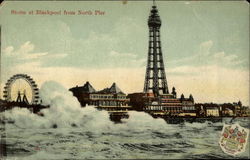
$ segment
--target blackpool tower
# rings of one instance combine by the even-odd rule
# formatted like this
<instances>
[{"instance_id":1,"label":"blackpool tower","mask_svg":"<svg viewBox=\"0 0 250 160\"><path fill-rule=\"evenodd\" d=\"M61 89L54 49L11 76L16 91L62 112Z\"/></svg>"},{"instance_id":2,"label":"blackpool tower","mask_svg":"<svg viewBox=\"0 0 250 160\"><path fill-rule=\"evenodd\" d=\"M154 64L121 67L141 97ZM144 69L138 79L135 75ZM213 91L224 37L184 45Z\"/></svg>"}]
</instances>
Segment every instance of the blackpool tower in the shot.
<instances>
[{"instance_id":1,"label":"blackpool tower","mask_svg":"<svg viewBox=\"0 0 250 160\"><path fill-rule=\"evenodd\" d=\"M146 93L150 93L148 92L154 93L155 96L158 96L162 94L169 94L169 92L167 82L164 65L161 47L160 34L161 21L158 12L157 8L154 1L148 20L149 34L149 42L148 55L146 72L144 86L144 92Z\"/></svg>"}]
</instances>

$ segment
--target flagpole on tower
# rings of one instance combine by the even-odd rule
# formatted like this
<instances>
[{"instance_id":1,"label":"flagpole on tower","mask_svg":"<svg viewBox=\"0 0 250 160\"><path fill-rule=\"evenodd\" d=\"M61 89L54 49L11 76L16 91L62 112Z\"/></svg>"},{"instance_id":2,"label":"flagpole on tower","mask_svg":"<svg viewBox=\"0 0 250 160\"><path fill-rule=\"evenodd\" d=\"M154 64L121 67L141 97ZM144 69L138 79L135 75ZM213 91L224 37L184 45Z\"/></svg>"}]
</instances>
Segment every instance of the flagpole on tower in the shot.
<instances>
[{"instance_id":1,"label":"flagpole on tower","mask_svg":"<svg viewBox=\"0 0 250 160\"><path fill-rule=\"evenodd\" d=\"M155 1L156 0L153 0L153 6L156 6Z\"/></svg>"}]
</instances>

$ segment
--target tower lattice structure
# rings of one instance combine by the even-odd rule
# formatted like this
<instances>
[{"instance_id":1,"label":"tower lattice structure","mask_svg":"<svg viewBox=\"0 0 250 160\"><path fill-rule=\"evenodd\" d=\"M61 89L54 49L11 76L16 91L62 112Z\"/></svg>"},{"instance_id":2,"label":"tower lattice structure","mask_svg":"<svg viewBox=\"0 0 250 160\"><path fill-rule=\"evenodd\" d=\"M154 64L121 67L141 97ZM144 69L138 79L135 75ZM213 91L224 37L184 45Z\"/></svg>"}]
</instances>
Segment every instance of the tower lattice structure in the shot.
<instances>
[{"instance_id":1,"label":"tower lattice structure","mask_svg":"<svg viewBox=\"0 0 250 160\"><path fill-rule=\"evenodd\" d=\"M148 56L146 72L145 79L144 88L144 93L153 92L155 96L156 95L165 94L169 94L169 92L167 82L164 65L162 52L161 48L160 33L161 22L156 5L154 4L152 7L148 21L149 33L149 43Z\"/></svg>"}]
</instances>

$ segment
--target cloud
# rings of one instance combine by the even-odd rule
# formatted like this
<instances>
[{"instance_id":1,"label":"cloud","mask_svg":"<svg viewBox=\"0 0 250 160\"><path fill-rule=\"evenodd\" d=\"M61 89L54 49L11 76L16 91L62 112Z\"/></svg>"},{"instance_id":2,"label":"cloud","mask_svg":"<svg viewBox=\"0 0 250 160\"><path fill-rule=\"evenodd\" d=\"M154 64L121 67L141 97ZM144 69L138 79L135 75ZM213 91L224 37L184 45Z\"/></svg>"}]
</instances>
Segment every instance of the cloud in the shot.
<instances>
[{"instance_id":1,"label":"cloud","mask_svg":"<svg viewBox=\"0 0 250 160\"><path fill-rule=\"evenodd\" d=\"M238 56L236 55L226 55L225 52L219 52L215 53L212 55L214 59L217 62L215 63L222 64L229 66L231 65L232 66L239 65L245 62L243 61L245 60L240 60Z\"/></svg>"},{"instance_id":2,"label":"cloud","mask_svg":"<svg viewBox=\"0 0 250 160\"><path fill-rule=\"evenodd\" d=\"M3 52L3 56L6 56L7 58L20 59L35 59L48 54L47 52L43 53L30 53L33 52L35 47L34 44L30 43L30 41L25 42L23 45L22 44L18 50L14 50L14 47L13 46L9 46L4 49Z\"/></svg>"},{"instance_id":3,"label":"cloud","mask_svg":"<svg viewBox=\"0 0 250 160\"><path fill-rule=\"evenodd\" d=\"M145 42L139 43L137 42L142 38L139 36L135 36L142 34L147 38L147 30L144 33L145 27L137 24L134 18L130 18L126 17L120 17L118 21L116 21L108 31L102 32L99 29L91 28L86 32L82 33L85 35L78 37L71 33L71 31L66 23L60 25L65 27L60 27L58 33L63 31L67 33L64 37L65 43L60 45L56 42L55 46L61 50L62 50L62 46L66 46L67 54L70 55L63 60L55 62L51 60L46 62L45 66L49 66L52 67L56 66L65 67L94 68L99 68L122 67L140 67L145 55L147 49L143 50L141 45ZM128 24L130 25L123 25Z\"/></svg>"},{"instance_id":4,"label":"cloud","mask_svg":"<svg viewBox=\"0 0 250 160\"><path fill-rule=\"evenodd\" d=\"M48 58L63 58L67 56L68 55L64 53L62 54L54 54L46 52L43 52L39 53L34 51L35 47L35 45L29 41L28 41L21 45L19 49L15 50L13 46L9 46L4 49L3 50L3 63L7 61L12 65L7 67L12 67L18 64L22 63L26 63L39 61L41 63L45 62Z\"/></svg>"},{"instance_id":5,"label":"cloud","mask_svg":"<svg viewBox=\"0 0 250 160\"><path fill-rule=\"evenodd\" d=\"M130 53L119 53L115 51L111 51L109 55L112 57L124 57L133 58L137 58L137 55Z\"/></svg>"},{"instance_id":6,"label":"cloud","mask_svg":"<svg viewBox=\"0 0 250 160\"><path fill-rule=\"evenodd\" d=\"M194 60L194 56L188 56L190 57L186 57L172 60L166 62L168 63L166 64L170 63L168 64L173 64L174 66L178 66L180 64L184 64L184 65L188 63L189 63Z\"/></svg>"},{"instance_id":7,"label":"cloud","mask_svg":"<svg viewBox=\"0 0 250 160\"><path fill-rule=\"evenodd\" d=\"M147 40L144 42L138 43L142 39L147 39L147 29L144 24L140 25L134 18L130 18L125 15L120 17L113 23L109 29L104 31L98 27L94 27L89 23L83 26L81 22L79 25L73 25L59 19L57 19L51 23L44 22L45 24L33 19L32 24L28 25L26 30L18 34L19 38L13 38L9 40L12 43L6 43L10 46L3 47L7 50L5 55L10 59L6 61L15 61L6 55L16 56L17 63L25 63L30 60L38 60L42 62L41 65L45 67L68 67L91 68L100 68L123 67L140 67L147 52L147 48L143 44L147 44ZM16 29L11 27L13 25L10 25L10 30L12 34ZM27 31L28 30L33 31L31 36ZM82 20L87 22L87 18ZM22 37L26 37L24 42Z\"/></svg>"},{"instance_id":8,"label":"cloud","mask_svg":"<svg viewBox=\"0 0 250 160\"><path fill-rule=\"evenodd\" d=\"M126 67L132 67L130 66L136 67L140 66L141 68L142 64L144 67L146 64L146 58L139 58L138 55L137 55L130 53L120 53L115 51L111 51L109 55L111 57L114 59L118 59L121 60L121 59L126 63Z\"/></svg>"},{"instance_id":9,"label":"cloud","mask_svg":"<svg viewBox=\"0 0 250 160\"><path fill-rule=\"evenodd\" d=\"M35 47L34 44L30 43L30 41L25 42L23 45L22 44L19 50L20 53L28 53L34 50Z\"/></svg>"},{"instance_id":10,"label":"cloud","mask_svg":"<svg viewBox=\"0 0 250 160\"><path fill-rule=\"evenodd\" d=\"M185 57L178 59L171 60L168 62L172 67L181 66L202 66L215 65L228 68L241 68L247 63L249 63L249 61L245 59L242 59L235 54L230 54L226 53L223 51L216 52L212 52L211 50L214 44L212 40L210 40L208 41L202 42L199 47L199 51L192 56Z\"/></svg>"},{"instance_id":11,"label":"cloud","mask_svg":"<svg viewBox=\"0 0 250 160\"><path fill-rule=\"evenodd\" d=\"M246 105L249 105L249 88L245 86L249 86L249 68L240 67L249 62L247 59L242 59L235 54L228 54L223 51L216 52L212 52L213 41L209 40L201 43L199 47L199 51L193 56L186 57L170 61L170 65L173 64L170 68L168 64L166 70L169 84L172 84L177 87L180 91L180 93L184 93L188 96L191 92L193 94L198 102L218 102L216 103L232 102L240 100Z\"/></svg>"},{"instance_id":12,"label":"cloud","mask_svg":"<svg viewBox=\"0 0 250 160\"><path fill-rule=\"evenodd\" d=\"M209 40L209 41L204 42L200 44L200 50L197 58L195 55L193 61L199 61L203 62L199 64L204 65L204 64L209 65L215 65L232 68L233 67L238 67L242 65L242 64L246 62L245 60L241 59L235 54L230 54L226 53L223 51L215 52L211 52L211 48L213 47L213 41Z\"/></svg>"},{"instance_id":13,"label":"cloud","mask_svg":"<svg viewBox=\"0 0 250 160\"><path fill-rule=\"evenodd\" d=\"M4 50L3 48L3 53L5 53L7 55L11 54L11 53L14 49L14 47L13 46L10 46L6 47Z\"/></svg>"},{"instance_id":14,"label":"cloud","mask_svg":"<svg viewBox=\"0 0 250 160\"><path fill-rule=\"evenodd\" d=\"M214 102L219 103L230 102L234 102L240 100L245 104L243 105L249 105L249 88L245 86L249 86L249 71L237 69L232 69L223 67L216 65L209 65L207 66L183 66L170 69L167 70L167 75L170 86L175 86L179 95L183 93L187 96L192 93L194 95L196 102Z\"/></svg>"},{"instance_id":15,"label":"cloud","mask_svg":"<svg viewBox=\"0 0 250 160\"><path fill-rule=\"evenodd\" d=\"M208 40L210 41L202 42L200 45L200 54L202 54L206 55L206 56L210 54L210 50L213 45L213 41L212 40Z\"/></svg>"}]
</instances>

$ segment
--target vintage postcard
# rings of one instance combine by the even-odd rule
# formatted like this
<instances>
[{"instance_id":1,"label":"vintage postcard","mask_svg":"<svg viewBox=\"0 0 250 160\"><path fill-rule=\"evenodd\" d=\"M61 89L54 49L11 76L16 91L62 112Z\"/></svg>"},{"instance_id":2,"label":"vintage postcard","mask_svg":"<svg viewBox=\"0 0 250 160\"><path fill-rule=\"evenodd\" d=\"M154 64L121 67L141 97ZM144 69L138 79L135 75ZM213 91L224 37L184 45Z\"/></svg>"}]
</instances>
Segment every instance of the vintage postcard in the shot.
<instances>
[{"instance_id":1,"label":"vintage postcard","mask_svg":"<svg viewBox=\"0 0 250 160\"><path fill-rule=\"evenodd\" d=\"M60 159L250 159L249 146L250 113L249 100L249 3L245 1L198 1L129 0L35 1L15 1L5 0L0 7L0 35L1 39L0 66L0 159L45 160Z\"/></svg>"}]
</instances>

